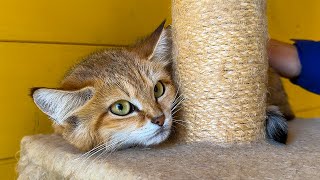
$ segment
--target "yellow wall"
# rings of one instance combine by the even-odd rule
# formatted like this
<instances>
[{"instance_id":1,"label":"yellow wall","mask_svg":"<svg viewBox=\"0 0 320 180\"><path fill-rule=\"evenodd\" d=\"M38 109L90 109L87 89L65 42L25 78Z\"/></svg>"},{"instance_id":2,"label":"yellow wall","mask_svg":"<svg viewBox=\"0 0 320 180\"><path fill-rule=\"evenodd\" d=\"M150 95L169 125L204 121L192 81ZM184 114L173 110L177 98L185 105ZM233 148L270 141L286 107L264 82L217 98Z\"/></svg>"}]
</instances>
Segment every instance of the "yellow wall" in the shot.
<instances>
[{"instance_id":1,"label":"yellow wall","mask_svg":"<svg viewBox=\"0 0 320 180\"><path fill-rule=\"evenodd\" d=\"M290 42L290 39L307 39L320 40L320 9L320 0L310 0L306 1L298 0L269 0L268 7L269 32L271 37L283 41ZM294 111L298 117L303 117L307 118L316 117L320 117L320 96L308 92L297 86L291 84L288 80L284 80L284 84L289 96L289 100L292 105Z\"/></svg>"},{"instance_id":2,"label":"yellow wall","mask_svg":"<svg viewBox=\"0 0 320 180\"><path fill-rule=\"evenodd\" d=\"M0 135L0 179L14 179L13 171L16 153L19 149L19 141L25 135L50 132L50 122L32 103L28 95L29 88L35 86L47 86L52 87L56 86L64 73L71 65L93 50L113 46L128 44L150 32L166 17L170 23L170 0L127 0L123 1L111 0L93 0L89 1L69 0L44 1L38 0L23 1L19 0L2 0L0 8L0 78L2 85L0 96L2 101L0 105L1 118ZM320 16L320 12L317 8L320 4L317 0L309 0L307 4L300 0L269 0L269 11L270 33L272 37L286 41L291 38L305 38L320 39L318 30L320 25L317 20ZM299 116L310 117L320 116L320 103L319 98L291 85L286 82L286 87L295 111Z\"/></svg>"}]
</instances>

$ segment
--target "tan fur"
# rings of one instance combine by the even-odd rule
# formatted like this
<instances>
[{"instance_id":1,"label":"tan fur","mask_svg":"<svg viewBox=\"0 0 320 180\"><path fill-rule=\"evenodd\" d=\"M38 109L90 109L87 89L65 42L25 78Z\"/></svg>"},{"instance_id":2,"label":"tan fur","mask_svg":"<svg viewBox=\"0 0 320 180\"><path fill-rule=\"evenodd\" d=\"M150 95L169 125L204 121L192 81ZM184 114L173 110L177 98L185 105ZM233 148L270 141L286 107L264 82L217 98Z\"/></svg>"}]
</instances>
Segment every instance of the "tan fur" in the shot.
<instances>
[{"instance_id":1,"label":"tan fur","mask_svg":"<svg viewBox=\"0 0 320 180\"><path fill-rule=\"evenodd\" d=\"M288 101L288 97L283 86L279 75L270 67L268 71L268 88L267 101L268 105L273 105L278 106L282 114L285 116L287 120L291 120L295 118L295 116Z\"/></svg>"},{"instance_id":2,"label":"tan fur","mask_svg":"<svg viewBox=\"0 0 320 180\"><path fill-rule=\"evenodd\" d=\"M176 90L173 84L171 66L171 56L169 52L156 52L158 47L158 43L168 30L163 29L164 22L149 37L131 47L115 49L109 49L94 53L72 68L67 74L62 82L60 89L67 92L81 89L85 87L92 87L95 91L92 98L86 102L83 106L77 109L76 112L72 113L73 123L69 123L67 118L65 123L60 124L54 123L55 132L62 135L65 139L78 148L85 151L89 150L100 144L104 143L108 146L108 142L116 132L122 131L126 131L131 128L142 128L151 119L164 113L171 116L171 110ZM132 98L136 100L142 105L143 109L135 112L126 116L117 116L109 111L109 107L115 102L119 100L125 100L132 101ZM154 96L154 86L160 80L165 86L165 92L163 96L156 100ZM171 44L168 40L167 45L170 49ZM172 123L168 122L170 128ZM159 54L163 53L159 58ZM171 119L172 117L165 117Z\"/></svg>"},{"instance_id":3,"label":"tan fur","mask_svg":"<svg viewBox=\"0 0 320 180\"><path fill-rule=\"evenodd\" d=\"M85 64L94 65L93 72L88 72L88 69L83 68L82 64L78 65L69 76L67 76L62 85L63 89L70 87L77 89L89 85L95 88L97 92L94 98L75 115L81 118L89 129L83 130L83 133L77 132L84 135L80 136L71 136L65 132L71 132L66 125L63 133L64 137L77 147L83 150L88 150L101 143L107 141L109 137L101 137L101 134L105 134L107 132L118 131L126 128L129 126L135 126L138 128L144 125L149 119L158 115L163 112L162 108L170 108L175 93L175 89L171 81L170 73L164 70L165 67L159 64L154 64L144 59L142 59L133 52L128 52L126 48L119 50L107 50L101 53L102 57L95 55L95 57L86 61ZM113 115L108 111L108 107L117 100L122 99L127 99L127 93L139 100L144 106L146 108L135 116L123 117ZM113 66L113 73L121 71L131 71L132 74L118 75L124 83L120 84L121 90L117 85L112 84L112 79L110 79L110 72L105 70L110 61L118 61L117 62L128 63L125 61L132 61L130 65L125 69L121 69L124 67ZM156 82L152 82L150 77L147 76L153 75L154 71L159 73L159 80L165 80L166 82L167 97L163 101L155 102L153 89ZM137 83L142 85L139 87L135 87L134 84L128 83L135 78ZM101 79L105 79L107 83L99 83ZM110 58L109 54L113 54L117 59ZM87 74L87 76L84 80L82 74ZM118 76L111 76L111 78L114 78ZM123 92L122 89L128 92ZM138 83L143 82L147 84Z\"/></svg>"}]
</instances>

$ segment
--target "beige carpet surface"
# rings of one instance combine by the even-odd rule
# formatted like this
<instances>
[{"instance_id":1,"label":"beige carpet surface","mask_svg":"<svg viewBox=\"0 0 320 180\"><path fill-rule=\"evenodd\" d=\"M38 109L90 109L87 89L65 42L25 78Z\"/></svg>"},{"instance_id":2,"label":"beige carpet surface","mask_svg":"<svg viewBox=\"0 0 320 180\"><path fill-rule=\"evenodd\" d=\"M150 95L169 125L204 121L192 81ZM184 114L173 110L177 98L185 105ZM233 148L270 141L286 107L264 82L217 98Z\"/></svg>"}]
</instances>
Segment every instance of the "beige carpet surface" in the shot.
<instances>
[{"instance_id":1,"label":"beige carpet surface","mask_svg":"<svg viewBox=\"0 0 320 180\"><path fill-rule=\"evenodd\" d=\"M228 148L218 147L208 143L183 144L158 148L146 149L135 148L116 152L99 157L94 156L88 160L78 157L82 154L71 146L66 143L62 138L56 135L41 135L31 136L23 138L21 145L21 156L18 167L19 175L19 179L320 179L320 120L295 120L289 123L290 131L290 136L288 145L284 146L278 146L265 143L230 147Z\"/></svg>"}]
</instances>

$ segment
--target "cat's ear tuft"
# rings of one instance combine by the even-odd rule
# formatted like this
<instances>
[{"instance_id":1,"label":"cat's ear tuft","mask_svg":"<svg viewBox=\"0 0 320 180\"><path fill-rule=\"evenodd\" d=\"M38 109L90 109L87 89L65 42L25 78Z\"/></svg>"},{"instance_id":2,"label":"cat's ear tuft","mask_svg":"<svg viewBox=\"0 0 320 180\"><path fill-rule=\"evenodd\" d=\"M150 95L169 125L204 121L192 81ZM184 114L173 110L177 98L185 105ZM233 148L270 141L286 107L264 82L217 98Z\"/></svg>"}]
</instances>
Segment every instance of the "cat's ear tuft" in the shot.
<instances>
[{"instance_id":1,"label":"cat's ear tuft","mask_svg":"<svg viewBox=\"0 0 320 180\"><path fill-rule=\"evenodd\" d=\"M166 58L171 52L172 43L171 32L171 28L169 27L165 28L164 26L166 21L164 20L158 27L154 32L141 42L137 43L134 49L141 57L149 60L153 58L159 59L161 60Z\"/></svg>"},{"instance_id":2,"label":"cat's ear tuft","mask_svg":"<svg viewBox=\"0 0 320 180\"><path fill-rule=\"evenodd\" d=\"M57 123L60 124L64 123L65 120L72 116L74 112L78 110L82 107L93 97L94 93L94 87L87 87L79 90L73 91L68 91L55 89L41 88L33 88L31 91L31 95L35 103L38 107L41 110Z\"/></svg>"}]
</instances>

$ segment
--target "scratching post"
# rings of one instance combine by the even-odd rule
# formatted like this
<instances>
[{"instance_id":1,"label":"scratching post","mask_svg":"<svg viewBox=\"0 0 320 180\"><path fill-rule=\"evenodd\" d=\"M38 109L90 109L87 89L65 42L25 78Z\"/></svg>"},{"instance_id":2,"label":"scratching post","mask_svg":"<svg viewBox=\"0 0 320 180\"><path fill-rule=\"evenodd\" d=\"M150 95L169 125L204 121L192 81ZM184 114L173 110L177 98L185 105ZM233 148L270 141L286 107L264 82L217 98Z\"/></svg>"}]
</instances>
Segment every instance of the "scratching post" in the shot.
<instances>
[{"instance_id":1,"label":"scratching post","mask_svg":"<svg viewBox=\"0 0 320 180\"><path fill-rule=\"evenodd\" d=\"M267 31L265 9L265 0L173 0L172 8L174 45L181 90L185 99L182 110L182 119L186 121L187 128L183 136L186 141L207 141L219 143L242 143L255 141L263 136L265 120L266 100L267 65L266 54Z\"/></svg>"}]
</instances>

